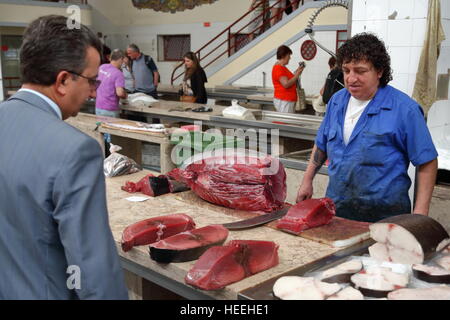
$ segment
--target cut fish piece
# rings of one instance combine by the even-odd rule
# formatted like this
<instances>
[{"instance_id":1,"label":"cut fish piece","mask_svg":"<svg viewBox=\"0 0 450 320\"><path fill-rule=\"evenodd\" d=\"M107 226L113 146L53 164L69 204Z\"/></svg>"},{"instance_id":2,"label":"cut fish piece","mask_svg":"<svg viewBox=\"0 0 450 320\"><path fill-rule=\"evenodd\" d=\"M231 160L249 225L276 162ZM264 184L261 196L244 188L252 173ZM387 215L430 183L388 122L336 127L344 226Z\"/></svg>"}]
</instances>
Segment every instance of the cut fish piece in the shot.
<instances>
[{"instance_id":1,"label":"cut fish piece","mask_svg":"<svg viewBox=\"0 0 450 320\"><path fill-rule=\"evenodd\" d=\"M167 174L179 181L187 184L196 195L209 202L230 208L249 211L264 211L269 212L279 209L284 206L284 202L287 194L286 183L286 174L283 164L276 158L269 156L240 155L239 152L226 152L220 156L217 151L214 156L202 154L200 159L187 165L185 170L177 168Z\"/></svg>"},{"instance_id":2,"label":"cut fish piece","mask_svg":"<svg viewBox=\"0 0 450 320\"><path fill-rule=\"evenodd\" d=\"M349 286L341 290L335 294L334 294L326 299L329 300L363 300L364 298L363 294L358 290L354 288Z\"/></svg>"},{"instance_id":3,"label":"cut fish piece","mask_svg":"<svg viewBox=\"0 0 450 320\"><path fill-rule=\"evenodd\" d=\"M448 271L450 271L450 255L446 255L436 260L436 263L444 269Z\"/></svg>"},{"instance_id":4,"label":"cut fish piece","mask_svg":"<svg viewBox=\"0 0 450 320\"><path fill-rule=\"evenodd\" d=\"M172 214L148 219L137 222L125 228L122 235L122 241L121 245L123 251L130 251L134 246L147 245L160 240L171 236L181 232L193 229L195 227L195 223L191 217L185 214Z\"/></svg>"},{"instance_id":5,"label":"cut fish piece","mask_svg":"<svg viewBox=\"0 0 450 320\"><path fill-rule=\"evenodd\" d=\"M371 266L365 270L351 276L351 283L354 287L362 292L366 296L379 298L386 297L388 293L396 289L406 287L409 282L409 278L408 274L394 272L389 268L375 266Z\"/></svg>"},{"instance_id":6,"label":"cut fish piece","mask_svg":"<svg viewBox=\"0 0 450 320\"><path fill-rule=\"evenodd\" d=\"M328 269L321 273L321 281L331 283L346 283L350 282L350 276L362 270L363 266L360 260L350 260L339 265L333 268Z\"/></svg>"},{"instance_id":7,"label":"cut fish piece","mask_svg":"<svg viewBox=\"0 0 450 320\"><path fill-rule=\"evenodd\" d=\"M216 245L220 245L225 241L228 236L228 229L227 229L221 225L211 225L205 227L182 232L159 241L152 244L150 244L150 258L160 263L181 262L190 261L198 259L209 247Z\"/></svg>"},{"instance_id":8,"label":"cut fish piece","mask_svg":"<svg viewBox=\"0 0 450 320\"><path fill-rule=\"evenodd\" d=\"M445 229L435 220L427 216L416 214L404 214L391 217L370 225L370 235L377 243L370 247L369 250L371 257L381 261L387 261L406 264L421 264L435 254L438 247L442 242L448 240L449 236Z\"/></svg>"},{"instance_id":9,"label":"cut fish piece","mask_svg":"<svg viewBox=\"0 0 450 320\"><path fill-rule=\"evenodd\" d=\"M427 282L434 283L450 284L450 272L442 268L420 264L413 264L412 267L414 276L419 279Z\"/></svg>"},{"instance_id":10,"label":"cut fish piece","mask_svg":"<svg viewBox=\"0 0 450 320\"><path fill-rule=\"evenodd\" d=\"M286 215L278 221L276 227L284 231L298 235L301 231L312 228L328 224L336 214L335 206L332 200L328 198L323 198L319 199L309 199L302 201L291 207Z\"/></svg>"},{"instance_id":11,"label":"cut fish piece","mask_svg":"<svg viewBox=\"0 0 450 320\"><path fill-rule=\"evenodd\" d=\"M442 285L441 286L437 286L429 288L406 288L400 289L393 291L388 294L388 299L393 300L450 300L450 286Z\"/></svg>"},{"instance_id":12,"label":"cut fish piece","mask_svg":"<svg viewBox=\"0 0 450 320\"><path fill-rule=\"evenodd\" d=\"M184 279L186 283L204 290L216 290L221 289L227 285L241 280L253 274L270 268L278 264L278 245L270 241L235 240L224 246L215 246L208 249L199 259L189 271Z\"/></svg>"},{"instance_id":13,"label":"cut fish piece","mask_svg":"<svg viewBox=\"0 0 450 320\"><path fill-rule=\"evenodd\" d=\"M338 292L341 288L339 284L333 283L335 284L326 283L312 277L285 276L278 279L273 286L273 294L280 299L285 300L324 300Z\"/></svg>"}]
</instances>

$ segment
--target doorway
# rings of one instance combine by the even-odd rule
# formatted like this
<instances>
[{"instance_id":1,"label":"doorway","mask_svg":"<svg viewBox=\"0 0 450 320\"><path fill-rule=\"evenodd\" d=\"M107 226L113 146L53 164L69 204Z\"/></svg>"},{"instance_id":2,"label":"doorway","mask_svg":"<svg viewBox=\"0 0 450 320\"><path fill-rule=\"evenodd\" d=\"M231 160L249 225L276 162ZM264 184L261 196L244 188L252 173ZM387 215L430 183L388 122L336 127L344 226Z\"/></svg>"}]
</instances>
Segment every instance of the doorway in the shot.
<instances>
[{"instance_id":1,"label":"doorway","mask_svg":"<svg viewBox=\"0 0 450 320\"><path fill-rule=\"evenodd\" d=\"M1 77L3 82L3 97L8 98L13 92L21 88L20 73L20 64L19 60L20 54L20 49L22 41L22 36L16 35L1 35L0 41L1 47L1 69L2 73Z\"/></svg>"}]
</instances>

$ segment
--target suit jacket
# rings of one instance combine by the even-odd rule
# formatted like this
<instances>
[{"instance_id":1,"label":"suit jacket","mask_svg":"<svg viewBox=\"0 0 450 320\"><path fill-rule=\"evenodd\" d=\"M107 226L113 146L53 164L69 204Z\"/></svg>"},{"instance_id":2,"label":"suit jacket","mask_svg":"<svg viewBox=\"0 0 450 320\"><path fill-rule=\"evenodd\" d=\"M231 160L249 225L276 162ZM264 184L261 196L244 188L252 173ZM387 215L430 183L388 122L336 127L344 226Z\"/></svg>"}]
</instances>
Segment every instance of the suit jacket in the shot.
<instances>
[{"instance_id":1,"label":"suit jacket","mask_svg":"<svg viewBox=\"0 0 450 320\"><path fill-rule=\"evenodd\" d=\"M123 273L108 221L103 170L103 155L100 147L96 141L60 119L50 105L37 95L22 90L0 105L0 299L128 299Z\"/></svg>"}]
</instances>

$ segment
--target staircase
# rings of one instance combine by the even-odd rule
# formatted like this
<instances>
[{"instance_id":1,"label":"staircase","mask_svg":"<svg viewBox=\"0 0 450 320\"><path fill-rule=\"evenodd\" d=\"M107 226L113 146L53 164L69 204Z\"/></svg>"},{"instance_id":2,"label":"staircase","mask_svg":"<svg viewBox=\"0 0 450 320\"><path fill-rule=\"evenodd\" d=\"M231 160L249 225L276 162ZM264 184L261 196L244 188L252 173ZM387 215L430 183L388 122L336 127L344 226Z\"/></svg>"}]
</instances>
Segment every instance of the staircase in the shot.
<instances>
[{"instance_id":1,"label":"staircase","mask_svg":"<svg viewBox=\"0 0 450 320\"><path fill-rule=\"evenodd\" d=\"M308 2L301 6L301 0L299 8L283 18L277 23L271 27L269 22L270 8L266 8L255 18L252 11L258 10L258 6L247 12L205 45L195 52L208 77L208 87L230 84L269 59L273 59L276 54L276 50L281 44L289 45L305 36L304 31L308 24L309 19L317 9L324 5L320 2ZM342 26L346 29L347 21L347 10L339 7L329 7L317 18L314 24L314 31L329 30L333 27ZM181 82L184 71L183 62L174 69L171 79L172 84ZM248 30L253 21L262 16L266 18L261 26L255 30ZM250 41L249 34L263 30L262 34ZM275 4L285 1L280 0Z\"/></svg>"}]
</instances>

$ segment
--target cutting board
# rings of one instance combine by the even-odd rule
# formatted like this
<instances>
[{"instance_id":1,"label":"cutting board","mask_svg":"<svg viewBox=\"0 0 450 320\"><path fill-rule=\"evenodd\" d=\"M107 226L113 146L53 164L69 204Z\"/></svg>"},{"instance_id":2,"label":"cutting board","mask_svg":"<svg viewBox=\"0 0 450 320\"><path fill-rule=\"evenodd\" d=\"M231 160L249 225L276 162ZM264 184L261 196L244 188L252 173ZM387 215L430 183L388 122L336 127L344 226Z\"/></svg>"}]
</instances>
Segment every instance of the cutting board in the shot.
<instances>
[{"instance_id":1,"label":"cutting board","mask_svg":"<svg viewBox=\"0 0 450 320\"><path fill-rule=\"evenodd\" d=\"M329 224L322 226L302 231L299 236L311 240L325 244L333 247L340 248L350 246L370 238L369 227L370 223L350 220L338 217L334 217ZM237 218L240 220L247 219L264 214L264 212L252 212L232 209L223 207L207 202L199 197L191 191L186 191L188 192L177 193L176 198L202 208L206 207L210 210L217 211L223 214L232 216ZM277 230L282 231L276 228L277 220L265 225Z\"/></svg>"},{"instance_id":2,"label":"cutting board","mask_svg":"<svg viewBox=\"0 0 450 320\"><path fill-rule=\"evenodd\" d=\"M333 217L330 223L326 225L309 229L300 233L299 236L304 238L322 243L338 248L350 246L370 238L369 226L370 224L366 222L361 222L337 217ZM269 223L269 227L276 229L276 221Z\"/></svg>"}]
</instances>

